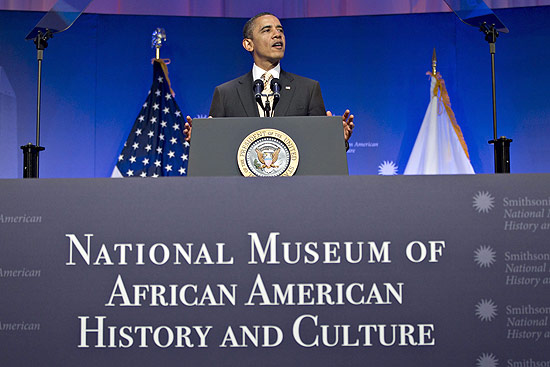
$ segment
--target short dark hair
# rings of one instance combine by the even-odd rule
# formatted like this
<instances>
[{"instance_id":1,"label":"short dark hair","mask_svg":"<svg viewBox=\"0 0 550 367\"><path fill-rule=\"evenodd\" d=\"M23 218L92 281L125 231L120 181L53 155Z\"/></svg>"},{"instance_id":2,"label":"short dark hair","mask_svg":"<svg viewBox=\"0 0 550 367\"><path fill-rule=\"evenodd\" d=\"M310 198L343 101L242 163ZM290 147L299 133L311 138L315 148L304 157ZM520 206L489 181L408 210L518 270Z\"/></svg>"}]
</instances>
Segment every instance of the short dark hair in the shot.
<instances>
[{"instance_id":1,"label":"short dark hair","mask_svg":"<svg viewBox=\"0 0 550 367\"><path fill-rule=\"evenodd\" d=\"M275 16L271 13L267 12L261 12L248 20L245 24L243 28L243 38L247 38L252 39L253 33L253 28L255 20L260 17L267 15L270 15Z\"/></svg>"}]
</instances>

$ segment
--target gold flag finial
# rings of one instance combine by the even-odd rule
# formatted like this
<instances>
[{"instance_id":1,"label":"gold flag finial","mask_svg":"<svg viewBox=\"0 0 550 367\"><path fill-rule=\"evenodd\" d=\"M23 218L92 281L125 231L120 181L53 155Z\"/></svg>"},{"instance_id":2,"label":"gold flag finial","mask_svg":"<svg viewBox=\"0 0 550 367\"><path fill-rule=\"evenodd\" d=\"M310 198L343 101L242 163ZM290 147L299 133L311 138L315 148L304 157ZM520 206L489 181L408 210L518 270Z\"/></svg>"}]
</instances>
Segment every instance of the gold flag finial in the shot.
<instances>
[{"instance_id":1,"label":"gold flag finial","mask_svg":"<svg viewBox=\"0 0 550 367\"><path fill-rule=\"evenodd\" d=\"M160 48L162 47L162 43L166 41L166 34L164 29L162 28L156 28L152 35L152 48L156 48L156 60L160 59Z\"/></svg>"},{"instance_id":2,"label":"gold flag finial","mask_svg":"<svg viewBox=\"0 0 550 367\"><path fill-rule=\"evenodd\" d=\"M432 62L432 73L435 78L436 75L436 67L437 63L436 52L435 48L433 49Z\"/></svg>"}]
</instances>

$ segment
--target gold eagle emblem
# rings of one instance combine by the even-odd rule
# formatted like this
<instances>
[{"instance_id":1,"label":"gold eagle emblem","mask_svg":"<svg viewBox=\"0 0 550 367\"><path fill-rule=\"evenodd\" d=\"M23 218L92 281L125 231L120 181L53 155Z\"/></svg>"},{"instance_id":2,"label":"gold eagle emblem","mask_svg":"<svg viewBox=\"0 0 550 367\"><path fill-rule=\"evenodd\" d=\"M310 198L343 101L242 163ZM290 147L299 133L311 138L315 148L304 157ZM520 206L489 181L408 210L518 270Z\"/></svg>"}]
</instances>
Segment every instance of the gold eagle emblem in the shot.
<instances>
[{"instance_id":1,"label":"gold eagle emblem","mask_svg":"<svg viewBox=\"0 0 550 367\"><path fill-rule=\"evenodd\" d=\"M272 153L264 153L257 149L255 149L258 158L262 165L259 169L268 168L279 168L277 167L279 166L272 164L277 162L280 150L280 148L277 149L277 150Z\"/></svg>"}]
</instances>

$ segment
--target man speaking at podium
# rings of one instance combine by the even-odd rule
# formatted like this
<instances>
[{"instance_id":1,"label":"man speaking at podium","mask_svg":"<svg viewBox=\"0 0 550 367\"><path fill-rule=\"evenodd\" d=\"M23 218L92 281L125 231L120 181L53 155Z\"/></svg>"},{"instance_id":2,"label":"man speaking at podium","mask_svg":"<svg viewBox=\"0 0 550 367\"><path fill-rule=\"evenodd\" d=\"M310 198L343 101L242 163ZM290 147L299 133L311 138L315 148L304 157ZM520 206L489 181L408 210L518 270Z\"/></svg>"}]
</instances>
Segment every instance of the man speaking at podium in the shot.
<instances>
[{"instance_id":1,"label":"man speaking at podium","mask_svg":"<svg viewBox=\"0 0 550 367\"><path fill-rule=\"evenodd\" d=\"M243 37L242 46L253 55L254 63L252 70L245 75L225 83L215 88L209 115L213 117L252 117L275 116L332 116L331 112L325 110L319 82L287 72L281 69L280 61L284 56L286 42L283 28L278 18L270 13L265 12L257 15L247 21L243 29ZM342 117L346 149L354 126L353 117L347 109ZM273 94L271 90L272 80L279 81L280 97L279 102L273 100L273 96L267 97L266 94ZM187 116L184 132L189 141L191 134L191 117ZM259 79L263 83L263 91L256 90L256 96L262 95L261 101L255 98L254 86Z\"/></svg>"}]
</instances>

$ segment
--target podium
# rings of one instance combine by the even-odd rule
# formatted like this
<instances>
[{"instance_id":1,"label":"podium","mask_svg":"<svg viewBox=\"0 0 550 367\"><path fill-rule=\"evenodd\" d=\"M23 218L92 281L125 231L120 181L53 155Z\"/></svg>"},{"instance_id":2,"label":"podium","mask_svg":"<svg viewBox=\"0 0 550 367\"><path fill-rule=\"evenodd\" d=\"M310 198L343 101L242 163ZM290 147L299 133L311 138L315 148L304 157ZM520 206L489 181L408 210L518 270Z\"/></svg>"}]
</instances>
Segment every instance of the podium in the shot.
<instances>
[{"instance_id":1,"label":"podium","mask_svg":"<svg viewBox=\"0 0 550 367\"><path fill-rule=\"evenodd\" d=\"M244 141L252 134L260 130L276 130L289 137L295 144L300 159L293 175L348 175L347 159L343 134L342 120L340 116L296 116L294 117L278 117L266 118L254 117L194 119L191 144L189 156L188 176L242 176L237 157Z\"/></svg>"}]
</instances>

